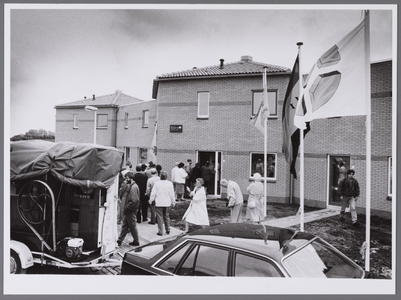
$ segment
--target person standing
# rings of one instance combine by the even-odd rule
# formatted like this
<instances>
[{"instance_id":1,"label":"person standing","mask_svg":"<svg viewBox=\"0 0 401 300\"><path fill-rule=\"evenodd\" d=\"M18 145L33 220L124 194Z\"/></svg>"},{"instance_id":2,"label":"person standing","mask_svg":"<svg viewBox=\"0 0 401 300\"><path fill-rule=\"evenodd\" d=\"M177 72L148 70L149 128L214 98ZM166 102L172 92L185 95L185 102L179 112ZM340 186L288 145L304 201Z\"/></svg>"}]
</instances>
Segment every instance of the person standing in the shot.
<instances>
[{"instance_id":1,"label":"person standing","mask_svg":"<svg viewBox=\"0 0 401 300\"><path fill-rule=\"evenodd\" d=\"M175 192L177 201L184 201L183 196L185 192L185 184L186 178L188 175L186 171L184 169L184 163L180 162L178 165L178 169L175 172Z\"/></svg>"},{"instance_id":2,"label":"person standing","mask_svg":"<svg viewBox=\"0 0 401 300\"><path fill-rule=\"evenodd\" d=\"M227 189L227 196L228 202L227 207L229 207L231 211L231 223L237 223L241 221L241 215L243 204L243 196L239 186L237 183L231 180L222 179L220 183L221 186Z\"/></svg>"},{"instance_id":3,"label":"person standing","mask_svg":"<svg viewBox=\"0 0 401 300\"><path fill-rule=\"evenodd\" d=\"M210 167L210 163L208 160L205 165L201 167L201 178L204 180L207 194L212 194L211 187L213 178L215 171Z\"/></svg>"},{"instance_id":4,"label":"person standing","mask_svg":"<svg viewBox=\"0 0 401 300\"><path fill-rule=\"evenodd\" d=\"M126 199L128 192L129 187L128 182L128 177L126 176L128 172L125 172L123 178L123 180L119 189L118 193L119 201L117 209L117 224L121 224L123 222L124 214L124 210Z\"/></svg>"},{"instance_id":5,"label":"person standing","mask_svg":"<svg viewBox=\"0 0 401 300\"><path fill-rule=\"evenodd\" d=\"M263 211L263 207L264 187L262 181L261 183L262 178L259 173L254 173L253 177L250 178L251 184L247 187L247 191L249 194L246 211L246 219L250 219L254 223L260 223L264 218Z\"/></svg>"},{"instance_id":6,"label":"person standing","mask_svg":"<svg viewBox=\"0 0 401 300\"><path fill-rule=\"evenodd\" d=\"M187 198L189 197L188 191L187 193L187 189L188 187L191 191L193 189L192 180L191 182L192 166L192 160L188 158L187 163L184 167L184 169L187 173L188 175L186 178L185 183L185 187L184 192L185 190L184 197Z\"/></svg>"},{"instance_id":7,"label":"person standing","mask_svg":"<svg viewBox=\"0 0 401 300\"><path fill-rule=\"evenodd\" d=\"M344 179L347 177L347 169L346 169L344 161L341 159L339 162L339 171L338 184Z\"/></svg>"},{"instance_id":8,"label":"person standing","mask_svg":"<svg viewBox=\"0 0 401 300\"><path fill-rule=\"evenodd\" d=\"M140 245L139 241L136 218L136 214L139 207L140 199L140 194L138 186L133 179L135 175L131 172L127 173L128 180L127 182L129 187L127 191L127 195L126 202L124 208L124 215L122 228L120 234L116 243L120 246L129 230L134 240L128 245L134 246L138 246Z\"/></svg>"},{"instance_id":9,"label":"person standing","mask_svg":"<svg viewBox=\"0 0 401 300\"><path fill-rule=\"evenodd\" d=\"M146 192L148 177L142 172L142 168L141 165L137 165L136 168L136 172L134 175L134 180L138 186L139 187L140 195L140 206L137 213L137 223L141 223L143 221L147 221L148 209L148 199L145 194Z\"/></svg>"},{"instance_id":10,"label":"person standing","mask_svg":"<svg viewBox=\"0 0 401 300\"><path fill-rule=\"evenodd\" d=\"M259 173L260 175L264 176L264 165L261 159L258 159L255 167L255 173Z\"/></svg>"},{"instance_id":11,"label":"person standing","mask_svg":"<svg viewBox=\"0 0 401 300\"><path fill-rule=\"evenodd\" d=\"M163 234L163 224L168 235L170 232L170 220L169 216L170 208L175 206L174 188L172 182L167 180L167 174L165 171L161 171L160 180L156 181L153 186L149 202L151 205L153 201L155 202L158 230L157 235L162 236Z\"/></svg>"},{"instance_id":12,"label":"person standing","mask_svg":"<svg viewBox=\"0 0 401 300\"><path fill-rule=\"evenodd\" d=\"M196 181L197 178L201 178L202 177L201 168L199 163L196 163L194 167L192 169L191 178L191 182L193 186L195 185Z\"/></svg>"},{"instance_id":13,"label":"person standing","mask_svg":"<svg viewBox=\"0 0 401 300\"><path fill-rule=\"evenodd\" d=\"M209 225L209 220L207 210L206 198L206 194L204 186L203 187L204 182L202 178L198 178L195 182L195 187L192 192L187 186L187 190L192 198L193 197L191 202L182 219L185 221L185 233L187 233L189 228L189 223L197 225L201 225L203 227Z\"/></svg>"},{"instance_id":14,"label":"person standing","mask_svg":"<svg viewBox=\"0 0 401 300\"><path fill-rule=\"evenodd\" d=\"M175 165L171 171L171 182L173 183L174 189L175 187L175 174L178 168L178 166L179 162L176 162Z\"/></svg>"},{"instance_id":15,"label":"person standing","mask_svg":"<svg viewBox=\"0 0 401 300\"><path fill-rule=\"evenodd\" d=\"M360 190L358 181L354 177L355 171L351 169L347 171L347 177L340 182L339 187L339 192L341 196L342 206L340 212L340 219L343 223L345 219L344 216L346 207L350 206L350 211L351 215L352 225L356 227L360 225L357 221L356 202L360 194Z\"/></svg>"},{"instance_id":16,"label":"person standing","mask_svg":"<svg viewBox=\"0 0 401 300\"><path fill-rule=\"evenodd\" d=\"M160 180L160 178L156 169L152 169L151 172L151 176L147 181L147 183L146 194L150 200L150 194L151 196L152 189L156 181ZM149 220L148 224L156 224L156 211L155 206L151 204L150 207L150 222Z\"/></svg>"}]
</instances>

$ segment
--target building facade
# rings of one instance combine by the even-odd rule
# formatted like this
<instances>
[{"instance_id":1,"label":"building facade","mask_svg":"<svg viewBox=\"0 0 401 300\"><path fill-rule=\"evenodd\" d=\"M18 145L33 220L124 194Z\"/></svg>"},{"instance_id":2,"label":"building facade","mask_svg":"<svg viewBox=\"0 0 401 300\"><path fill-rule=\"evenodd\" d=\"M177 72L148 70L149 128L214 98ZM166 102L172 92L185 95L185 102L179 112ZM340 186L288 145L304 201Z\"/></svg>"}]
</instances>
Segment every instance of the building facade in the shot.
<instances>
[{"instance_id":1,"label":"building facade","mask_svg":"<svg viewBox=\"0 0 401 300\"><path fill-rule=\"evenodd\" d=\"M85 99L55 106L56 112L56 125L55 142L68 141L82 143L95 143L106 146L112 146L124 151L125 155L125 161L129 160L133 165L141 163L145 163L152 159L155 160L155 155L152 143L155 134L156 114L156 100L147 101L141 100L124 94L118 90L113 94L107 95Z\"/></svg>"},{"instance_id":2,"label":"building facade","mask_svg":"<svg viewBox=\"0 0 401 300\"><path fill-rule=\"evenodd\" d=\"M245 197L249 177L256 171L258 160L263 161L264 143L263 135L248 123L256 112L262 96L262 70L267 67L267 80L268 98L271 115L268 120L267 165L268 169L267 202L299 203L299 180L293 180L282 150L282 108L291 70L278 66L255 62L248 56L243 56L240 61L227 64L222 60L215 66L165 74L155 77L153 88L153 98L157 99L158 131L157 140L158 162L166 170L171 170L177 161L185 162L189 158L201 164L210 163L215 172L212 189L212 195L224 197L224 190L220 190L219 181L223 178L236 181L240 186ZM357 202L358 210L364 214L366 203L366 141L365 117L355 116L311 121L311 129L305 139L305 205L321 207L325 207L330 204L339 205L339 199L336 191L334 161L343 161L347 169L353 168L361 188L361 196ZM392 152L392 61L384 61L371 64L372 134L372 169L371 204L372 214L387 216L391 215L392 199L391 166ZM299 159L296 168L299 173Z\"/></svg>"}]
</instances>

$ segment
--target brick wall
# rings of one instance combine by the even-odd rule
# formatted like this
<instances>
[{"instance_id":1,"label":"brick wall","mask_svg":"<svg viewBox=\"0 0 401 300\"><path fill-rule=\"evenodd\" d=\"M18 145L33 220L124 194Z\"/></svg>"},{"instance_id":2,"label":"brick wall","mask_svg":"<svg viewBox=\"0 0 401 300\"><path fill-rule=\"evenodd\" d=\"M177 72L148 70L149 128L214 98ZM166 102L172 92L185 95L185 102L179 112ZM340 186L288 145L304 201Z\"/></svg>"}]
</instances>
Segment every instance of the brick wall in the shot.
<instances>
[{"instance_id":1,"label":"brick wall","mask_svg":"<svg viewBox=\"0 0 401 300\"><path fill-rule=\"evenodd\" d=\"M179 80L160 81L157 98L158 104L158 161L166 171L170 171L177 160L185 162L188 157L196 160L196 151L222 151L222 178L232 179L238 182L244 194L248 183L250 164L250 152L263 152L264 146L263 135L249 124L251 113L252 90L262 89L262 76L256 77L239 77L215 79ZM361 185L361 197L358 201L361 210L365 207L365 156L366 150L365 135L365 117L346 117L312 121L311 128L305 139L305 200L307 204L324 207L327 200L327 175L328 171L327 160L328 155L349 155L356 172L356 177ZM386 200L387 194L387 161L392 149L391 137L392 133L391 61L372 64L372 210L391 211L391 201ZM276 118L268 119L268 153L276 153L276 181L267 183L268 201L288 202L290 195L290 179L289 168L281 151L282 145L282 130L281 123L283 102L290 75L272 75L267 78L268 89L277 89L278 106ZM210 93L210 105L209 118L205 120L197 120L197 92L205 91ZM183 125L183 133L169 133L169 125ZM294 201L299 201L299 180L294 180ZM381 181L375 174L381 174ZM296 167L299 172L299 159Z\"/></svg>"}]
</instances>

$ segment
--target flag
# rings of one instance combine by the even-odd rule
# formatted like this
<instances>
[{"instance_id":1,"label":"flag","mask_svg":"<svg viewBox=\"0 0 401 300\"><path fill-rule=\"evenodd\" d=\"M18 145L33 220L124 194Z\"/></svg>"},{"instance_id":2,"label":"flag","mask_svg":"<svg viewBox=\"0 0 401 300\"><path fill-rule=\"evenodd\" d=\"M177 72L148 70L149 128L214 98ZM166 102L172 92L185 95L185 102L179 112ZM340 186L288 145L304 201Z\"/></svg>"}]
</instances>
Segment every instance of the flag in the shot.
<instances>
[{"instance_id":1,"label":"flag","mask_svg":"<svg viewBox=\"0 0 401 300\"><path fill-rule=\"evenodd\" d=\"M370 68L370 63L367 64L365 59L369 53L365 35L367 24L369 24L369 13L363 20L363 21L341 40L322 55L314 65L306 80L304 94L302 101L298 102L294 123L299 128L306 128L306 122L316 119L344 116L366 115L368 97L365 80L367 72L367 68Z\"/></svg>"},{"instance_id":2,"label":"flag","mask_svg":"<svg viewBox=\"0 0 401 300\"><path fill-rule=\"evenodd\" d=\"M269 110L267 92L267 87L266 68L264 69L263 80L263 98L261 102L257 113L254 117L250 122L250 125L252 125L256 127L263 135L264 133L264 120L268 118L270 113Z\"/></svg>"},{"instance_id":3,"label":"flag","mask_svg":"<svg viewBox=\"0 0 401 300\"><path fill-rule=\"evenodd\" d=\"M299 55L298 55L294 64L284 100L282 115L282 130L283 138L282 149L285 155L286 160L290 165L290 173L293 174L295 179L297 178L296 174L295 165L299 147L300 143L300 133L298 128L294 124L294 118L296 109L298 102L300 90L299 81ZM304 137L310 129L308 121L307 128L304 132Z\"/></svg>"},{"instance_id":4,"label":"flag","mask_svg":"<svg viewBox=\"0 0 401 300\"><path fill-rule=\"evenodd\" d=\"M156 122L155 127L154 134L152 139L151 146L149 150L150 158L151 161L156 164L157 162L157 146L156 142L157 132L157 124Z\"/></svg>"}]
</instances>

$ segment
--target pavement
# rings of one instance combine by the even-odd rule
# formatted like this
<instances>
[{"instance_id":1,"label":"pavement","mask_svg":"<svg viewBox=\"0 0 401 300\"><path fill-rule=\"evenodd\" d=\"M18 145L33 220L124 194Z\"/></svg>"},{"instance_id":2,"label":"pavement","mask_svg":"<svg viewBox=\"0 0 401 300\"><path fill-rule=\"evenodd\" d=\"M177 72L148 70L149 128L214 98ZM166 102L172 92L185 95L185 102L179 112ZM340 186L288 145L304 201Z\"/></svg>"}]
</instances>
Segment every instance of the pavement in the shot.
<instances>
[{"instance_id":1,"label":"pavement","mask_svg":"<svg viewBox=\"0 0 401 300\"><path fill-rule=\"evenodd\" d=\"M169 235L165 233L161 236L157 236L158 229L157 225L150 224L147 222L142 222L137 224L140 240L140 245L144 245L148 243L162 239L168 236L174 236L180 235L184 232L176 228L171 228ZM316 220L333 216L340 214L340 206L328 206L327 208L315 211L304 213L304 223L310 222ZM297 215L282 218L270 219L263 221L262 224L277 227L286 228L300 224L300 215L298 211ZM121 260L126 252L135 248L134 246L130 246L129 243L133 240L131 235L129 232L125 239L113 257ZM118 275L121 270L120 266L115 267L107 267L97 270L99 271L91 274L95 275ZM121 225L118 225L118 233L121 229Z\"/></svg>"}]
</instances>

